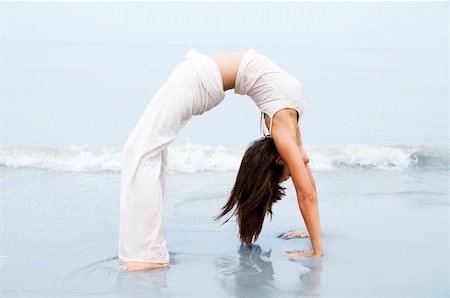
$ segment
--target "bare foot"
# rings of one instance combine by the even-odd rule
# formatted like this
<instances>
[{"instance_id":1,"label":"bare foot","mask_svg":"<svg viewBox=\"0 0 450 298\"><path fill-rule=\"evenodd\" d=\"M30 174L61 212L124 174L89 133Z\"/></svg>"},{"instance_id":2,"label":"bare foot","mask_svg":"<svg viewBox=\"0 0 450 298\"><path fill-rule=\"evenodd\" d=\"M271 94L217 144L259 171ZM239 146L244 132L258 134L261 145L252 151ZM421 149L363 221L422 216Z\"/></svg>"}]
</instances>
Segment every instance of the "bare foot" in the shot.
<instances>
[{"instance_id":1,"label":"bare foot","mask_svg":"<svg viewBox=\"0 0 450 298\"><path fill-rule=\"evenodd\" d=\"M156 263L138 262L125 262L124 264L123 262L119 268L126 271L140 271L154 269L164 268L168 267L170 263L169 262L165 263Z\"/></svg>"}]
</instances>

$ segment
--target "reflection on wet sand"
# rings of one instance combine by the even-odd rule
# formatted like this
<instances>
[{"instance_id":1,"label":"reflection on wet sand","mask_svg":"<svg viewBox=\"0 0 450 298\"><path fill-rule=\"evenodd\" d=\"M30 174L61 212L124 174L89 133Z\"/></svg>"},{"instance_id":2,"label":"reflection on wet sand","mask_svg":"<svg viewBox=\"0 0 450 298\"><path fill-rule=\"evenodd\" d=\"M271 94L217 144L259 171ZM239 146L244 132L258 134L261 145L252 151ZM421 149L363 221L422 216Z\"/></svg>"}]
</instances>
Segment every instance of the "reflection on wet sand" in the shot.
<instances>
[{"instance_id":1,"label":"reflection on wet sand","mask_svg":"<svg viewBox=\"0 0 450 298\"><path fill-rule=\"evenodd\" d=\"M130 272L119 270L116 280L116 288L120 289L121 293L130 295L131 297L137 294L145 294L145 297L169 297L169 295L162 290L168 287L167 278L167 274L171 268L167 268L157 269L142 271Z\"/></svg>"},{"instance_id":2,"label":"reflection on wet sand","mask_svg":"<svg viewBox=\"0 0 450 298\"><path fill-rule=\"evenodd\" d=\"M218 270L221 277L222 285L231 296L242 297L275 297L277 289L274 280L274 272L270 258L271 251L264 251L257 245L251 246L241 246L238 251L239 255L238 262L229 258L220 258L217 263Z\"/></svg>"},{"instance_id":3,"label":"reflection on wet sand","mask_svg":"<svg viewBox=\"0 0 450 298\"><path fill-rule=\"evenodd\" d=\"M129 272L119 269L120 263L117 257L110 257L86 265L75 269L70 272L58 282L59 291L66 294L89 295L112 295L123 294L130 297L140 294L144 297L165 297L168 295L162 291L168 287L167 276L170 267L161 269L133 272Z\"/></svg>"},{"instance_id":4,"label":"reflection on wet sand","mask_svg":"<svg viewBox=\"0 0 450 298\"><path fill-rule=\"evenodd\" d=\"M271 250L264 251L257 244L252 246L241 246L238 251L239 256L237 260L232 258L221 257L217 260L216 265L219 274L219 278L224 289L230 296L241 297L277 297L282 294L300 296L318 296L321 283L321 274L323 267L322 262L322 258L318 259L307 258L293 259L292 261L301 266L302 272L299 276L300 282L293 285L289 285L282 281L280 282L275 279L276 275L273 268L272 261L270 260Z\"/></svg>"},{"instance_id":5,"label":"reflection on wet sand","mask_svg":"<svg viewBox=\"0 0 450 298\"><path fill-rule=\"evenodd\" d=\"M65 294L88 295L105 295L117 293L119 289L111 287L106 281L117 271L115 267L117 263L117 257L108 257L76 268L72 270L67 274L58 280L56 284L58 291Z\"/></svg>"},{"instance_id":6,"label":"reflection on wet sand","mask_svg":"<svg viewBox=\"0 0 450 298\"><path fill-rule=\"evenodd\" d=\"M296 292L300 296L316 297L320 295L321 275L323 268L323 258L302 258L298 259L292 259L295 263L299 263L304 267L310 269L299 276L300 281L300 286Z\"/></svg>"}]
</instances>

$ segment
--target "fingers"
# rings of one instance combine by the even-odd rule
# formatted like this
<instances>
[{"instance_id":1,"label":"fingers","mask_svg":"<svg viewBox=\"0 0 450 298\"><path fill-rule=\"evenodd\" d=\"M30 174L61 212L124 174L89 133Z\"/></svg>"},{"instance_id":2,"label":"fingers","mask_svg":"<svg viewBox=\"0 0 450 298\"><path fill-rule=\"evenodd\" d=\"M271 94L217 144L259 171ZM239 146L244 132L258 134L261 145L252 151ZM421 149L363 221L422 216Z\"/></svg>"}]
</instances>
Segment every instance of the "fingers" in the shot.
<instances>
[{"instance_id":1,"label":"fingers","mask_svg":"<svg viewBox=\"0 0 450 298\"><path fill-rule=\"evenodd\" d=\"M291 229L290 231L282 233L277 235L277 237L282 239L285 240L292 238L291 236L290 238L290 236L293 231Z\"/></svg>"},{"instance_id":2,"label":"fingers","mask_svg":"<svg viewBox=\"0 0 450 298\"><path fill-rule=\"evenodd\" d=\"M307 231L296 231L292 230L287 232L279 234L277 237L282 239L285 240L296 238L305 238L309 237L309 235Z\"/></svg>"},{"instance_id":3,"label":"fingers","mask_svg":"<svg viewBox=\"0 0 450 298\"><path fill-rule=\"evenodd\" d=\"M313 257L313 252L308 250L302 250L298 251L293 251L295 252L287 251L285 252L282 257L286 259L296 258L307 257Z\"/></svg>"}]
</instances>

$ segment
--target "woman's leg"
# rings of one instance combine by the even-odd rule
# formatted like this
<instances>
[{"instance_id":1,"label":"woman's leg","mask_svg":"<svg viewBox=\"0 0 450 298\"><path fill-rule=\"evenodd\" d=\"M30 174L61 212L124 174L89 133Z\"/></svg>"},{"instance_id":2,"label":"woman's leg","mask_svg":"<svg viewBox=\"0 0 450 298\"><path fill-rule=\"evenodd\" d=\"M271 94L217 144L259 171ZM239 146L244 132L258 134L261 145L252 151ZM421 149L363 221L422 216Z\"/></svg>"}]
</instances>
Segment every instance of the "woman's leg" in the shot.
<instances>
[{"instance_id":1,"label":"woman's leg","mask_svg":"<svg viewBox=\"0 0 450 298\"><path fill-rule=\"evenodd\" d=\"M187 92L178 85L174 86L177 77L184 75L177 70L168 81L157 93L152 100L126 142L123 151L121 182L120 215L119 250L119 260L124 263L121 268L129 270L143 270L167 266L170 261L163 230L163 202L167 153L167 147L175 138L179 131L192 116L189 112L190 103L186 97ZM182 108L187 104L189 108Z\"/></svg>"},{"instance_id":2,"label":"woman's leg","mask_svg":"<svg viewBox=\"0 0 450 298\"><path fill-rule=\"evenodd\" d=\"M224 95L220 82L220 75L217 71L217 67L212 60L205 60L201 57L190 57L191 61L185 61L176 67L165 84L158 90L128 139L124 147L123 158L120 210L119 260L123 262L122 268L132 270L141 270L168 266L169 258L163 231L163 209L164 181L166 165L167 147L176 137L179 131L193 115L198 115L204 112L222 100ZM195 67L199 64L202 66L200 76ZM200 80L201 76L206 82Z\"/></svg>"},{"instance_id":3,"label":"woman's leg","mask_svg":"<svg viewBox=\"0 0 450 298\"><path fill-rule=\"evenodd\" d=\"M155 155L149 156L141 156L131 148L125 148L123 158L124 164L122 172L122 184L120 206L120 235L119 258L123 263L122 268L130 270L139 270L164 267L168 265L169 261L169 255L166 246L163 228L163 211L164 175L166 149Z\"/></svg>"}]
</instances>

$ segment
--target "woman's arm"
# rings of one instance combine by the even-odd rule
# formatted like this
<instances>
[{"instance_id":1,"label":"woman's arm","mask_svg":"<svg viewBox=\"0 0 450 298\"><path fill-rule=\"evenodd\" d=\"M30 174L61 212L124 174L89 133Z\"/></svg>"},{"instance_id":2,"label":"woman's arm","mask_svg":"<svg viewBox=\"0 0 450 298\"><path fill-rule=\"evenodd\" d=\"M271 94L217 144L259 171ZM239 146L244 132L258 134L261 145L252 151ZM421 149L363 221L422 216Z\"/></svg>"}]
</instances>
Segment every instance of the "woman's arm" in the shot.
<instances>
[{"instance_id":1,"label":"woman's arm","mask_svg":"<svg viewBox=\"0 0 450 298\"><path fill-rule=\"evenodd\" d=\"M302 139L300 130L297 124L296 131L297 129L296 136L297 144L300 150L301 154L303 160L309 175L310 179L315 191L316 191L316 187L315 180L312 174L311 170L309 166L309 162L310 160L305 151L302 144Z\"/></svg>"},{"instance_id":2,"label":"woman's arm","mask_svg":"<svg viewBox=\"0 0 450 298\"><path fill-rule=\"evenodd\" d=\"M272 129L272 136L278 151L281 157L287 166L290 172L296 191L298 204L309 234L314 252L306 252L298 253L294 256L312 255L310 256L322 256L323 252L322 249L321 232L317 197L315 187L315 183L310 170L303 159L304 152L301 152L301 140L297 139L298 128L297 121L297 115L295 111L290 109L284 109L276 113L273 120Z\"/></svg>"}]
</instances>

